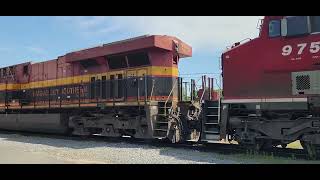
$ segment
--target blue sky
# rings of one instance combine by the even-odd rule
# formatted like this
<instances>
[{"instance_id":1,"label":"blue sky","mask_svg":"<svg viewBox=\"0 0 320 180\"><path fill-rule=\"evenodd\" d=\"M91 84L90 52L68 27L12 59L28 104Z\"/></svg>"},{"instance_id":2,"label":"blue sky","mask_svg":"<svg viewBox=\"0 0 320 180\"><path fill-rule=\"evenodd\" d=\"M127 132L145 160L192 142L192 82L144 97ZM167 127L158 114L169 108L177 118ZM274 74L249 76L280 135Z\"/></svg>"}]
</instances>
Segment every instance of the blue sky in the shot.
<instances>
[{"instance_id":1,"label":"blue sky","mask_svg":"<svg viewBox=\"0 0 320 180\"><path fill-rule=\"evenodd\" d=\"M179 38L193 47L193 57L182 60L179 66L180 74L208 73L219 73L219 57L226 47L236 42L246 38L255 38L258 34L257 23L261 16L219 16L205 17L153 16L148 17L138 16L120 16L106 17L102 16L94 17L74 17L70 16L66 17L17 16L11 17L0 16L0 21L1 26L0 35L0 66L6 66L28 61L32 61L36 62L54 59L68 52L101 44L133 37L148 34L171 35ZM188 75L197 78L200 75Z\"/></svg>"}]
</instances>

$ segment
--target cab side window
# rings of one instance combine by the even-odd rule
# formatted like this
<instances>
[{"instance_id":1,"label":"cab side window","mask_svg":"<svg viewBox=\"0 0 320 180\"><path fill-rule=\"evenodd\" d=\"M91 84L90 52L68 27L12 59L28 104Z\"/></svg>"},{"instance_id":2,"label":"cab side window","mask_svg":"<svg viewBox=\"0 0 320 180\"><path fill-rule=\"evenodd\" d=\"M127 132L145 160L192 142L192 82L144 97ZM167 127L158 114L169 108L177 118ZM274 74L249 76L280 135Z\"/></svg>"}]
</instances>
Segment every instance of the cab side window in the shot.
<instances>
[{"instance_id":1,"label":"cab side window","mask_svg":"<svg viewBox=\"0 0 320 180\"><path fill-rule=\"evenodd\" d=\"M127 56L129 67L134 67L150 65L150 63L149 58L147 53L143 52L139 53L136 53L127 55Z\"/></svg>"},{"instance_id":2,"label":"cab side window","mask_svg":"<svg viewBox=\"0 0 320 180\"><path fill-rule=\"evenodd\" d=\"M110 69L116 69L127 68L127 64L126 57L123 55L116 55L118 56L107 57L108 64Z\"/></svg>"},{"instance_id":3,"label":"cab side window","mask_svg":"<svg viewBox=\"0 0 320 180\"><path fill-rule=\"evenodd\" d=\"M287 36L293 36L304 35L309 33L308 28L308 17L306 16L296 16L292 17L288 17L287 20Z\"/></svg>"},{"instance_id":4,"label":"cab side window","mask_svg":"<svg viewBox=\"0 0 320 180\"><path fill-rule=\"evenodd\" d=\"M320 32L320 16L310 16L311 31L311 33L315 33Z\"/></svg>"},{"instance_id":5,"label":"cab side window","mask_svg":"<svg viewBox=\"0 0 320 180\"><path fill-rule=\"evenodd\" d=\"M281 34L281 21L279 20L272 20L271 22L270 20L269 27L269 37L279 37Z\"/></svg>"}]
</instances>

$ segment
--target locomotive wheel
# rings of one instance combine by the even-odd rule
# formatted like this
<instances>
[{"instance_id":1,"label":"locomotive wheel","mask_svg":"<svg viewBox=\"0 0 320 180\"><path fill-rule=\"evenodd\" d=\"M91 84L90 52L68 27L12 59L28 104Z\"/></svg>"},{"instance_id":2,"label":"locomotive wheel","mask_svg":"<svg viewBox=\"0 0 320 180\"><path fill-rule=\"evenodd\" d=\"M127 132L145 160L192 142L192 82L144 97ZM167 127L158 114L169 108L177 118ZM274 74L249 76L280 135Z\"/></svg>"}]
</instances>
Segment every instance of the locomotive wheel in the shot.
<instances>
[{"instance_id":1,"label":"locomotive wheel","mask_svg":"<svg viewBox=\"0 0 320 180\"><path fill-rule=\"evenodd\" d=\"M303 149L305 149L306 146L305 145L304 141L300 140L300 143Z\"/></svg>"},{"instance_id":2,"label":"locomotive wheel","mask_svg":"<svg viewBox=\"0 0 320 180\"><path fill-rule=\"evenodd\" d=\"M174 144L177 143L181 142L182 140L182 135L181 135L182 133L181 126L179 122L179 118L177 117L172 117L172 120L171 118L169 125L170 123L169 131L167 137L170 141L170 142Z\"/></svg>"},{"instance_id":3,"label":"locomotive wheel","mask_svg":"<svg viewBox=\"0 0 320 180\"><path fill-rule=\"evenodd\" d=\"M265 144L266 143L262 140L258 141L255 142L257 143L255 143L253 148L255 151L259 151L262 150Z\"/></svg>"},{"instance_id":4,"label":"locomotive wheel","mask_svg":"<svg viewBox=\"0 0 320 180\"><path fill-rule=\"evenodd\" d=\"M252 148L254 149L252 150L259 151L268 149L272 147L272 141L268 140L264 140L260 139L262 140L257 140L253 146Z\"/></svg>"},{"instance_id":5,"label":"locomotive wheel","mask_svg":"<svg viewBox=\"0 0 320 180\"><path fill-rule=\"evenodd\" d=\"M251 151L259 151L263 148L264 144L264 142L262 141L257 141L253 144L246 143L237 141L238 143L241 147Z\"/></svg>"},{"instance_id":6,"label":"locomotive wheel","mask_svg":"<svg viewBox=\"0 0 320 180\"><path fill-rule=\"evenodd\" d=\"M174 125L173 129L174 127L174 129L172 133L171 142L174 143L179 143L181 139L180 135L180 131L178 127L176 126L178 125Z\"/></svg>"}]
</instances>

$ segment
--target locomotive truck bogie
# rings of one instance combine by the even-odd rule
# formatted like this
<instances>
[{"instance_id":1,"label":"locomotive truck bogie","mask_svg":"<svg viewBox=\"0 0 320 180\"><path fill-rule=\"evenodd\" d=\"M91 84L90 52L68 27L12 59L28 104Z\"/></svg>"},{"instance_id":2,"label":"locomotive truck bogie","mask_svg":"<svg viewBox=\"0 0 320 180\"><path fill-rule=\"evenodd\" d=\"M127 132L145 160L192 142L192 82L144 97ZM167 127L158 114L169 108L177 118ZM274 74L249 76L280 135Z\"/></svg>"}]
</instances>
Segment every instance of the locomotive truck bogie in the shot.
<instances>
[{"instance_id":1,"label":"locomotive truck bogie","mask_svg":"<svg viewBox=\"0 0 320 180\"><path fill-rule=\"evenodd\" d=\"M79 114L73 115L69 117L69 128L73 128L73 134L76 135L83 135L81 136L98 134L102 136L114 137L129 136L137 138L152 138L152 131L151 123L147 120L152 119L148 116L151 112L151 106L142 107L139 114L139 107L121 107L121 109L117 109L117 112L113 112L111 108L111 111L107 112L106 111L98 113L90 112Z\"/></svg>"}]
</instances>

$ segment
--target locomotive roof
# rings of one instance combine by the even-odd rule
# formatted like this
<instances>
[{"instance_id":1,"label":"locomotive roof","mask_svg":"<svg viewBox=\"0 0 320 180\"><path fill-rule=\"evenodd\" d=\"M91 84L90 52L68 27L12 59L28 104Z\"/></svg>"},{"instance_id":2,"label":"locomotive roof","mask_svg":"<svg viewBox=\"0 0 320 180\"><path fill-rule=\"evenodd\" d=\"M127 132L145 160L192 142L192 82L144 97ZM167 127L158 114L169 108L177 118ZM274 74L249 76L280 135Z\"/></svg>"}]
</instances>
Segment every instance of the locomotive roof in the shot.
<instances>
[{"instance_id":1,"label":"locomotive roof","mask_svg":"<svg viewBox=\"0 0 320 180\"><path fill-rule=\"evenodd\" d=\"M179 39L175 37L164 35L145 35L137 37L105 44L98 46L77 51L65 54L66 62L72 62L84 60L93 58L101 56L105 56L122 53L139 50L143 49L156 48L163 49L169 51L174 51L175 47L175 44L177 44L179 49L178 52L181 58L192 56L192 50L191 46L190 46Z\"/></svg>"}]
</instances>

